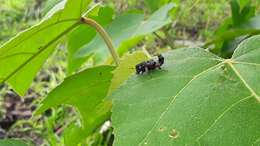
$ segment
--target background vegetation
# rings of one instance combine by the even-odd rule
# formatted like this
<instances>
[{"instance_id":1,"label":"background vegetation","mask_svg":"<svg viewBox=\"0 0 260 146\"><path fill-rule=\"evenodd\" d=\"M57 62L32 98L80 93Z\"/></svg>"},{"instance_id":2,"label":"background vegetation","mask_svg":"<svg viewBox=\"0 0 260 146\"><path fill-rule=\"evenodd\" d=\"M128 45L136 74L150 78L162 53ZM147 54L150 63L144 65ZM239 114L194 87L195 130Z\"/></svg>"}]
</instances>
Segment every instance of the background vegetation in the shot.
<instances>
[{"instance_id":1,"label":"background vegetation","mask_svg":"<svg viewBox=\"0 0 260 146\"><path fill-rule=\"evenodd\" d=\"M141 50L147 51L152 55L169 50L185 47L206 46L211 51L225 58L229 58L239 42L240 42L249 36L244 36L245 28L250 28L250 35L258 34L260 27L260 18L253 21L253 27L250 19L260 14L260 0L252 0L248 3L244 4L242 0L239 1L240 8L239 13L235 12L235 4L232 5L231 1L223 0L170 0L165 3L173 2L178 6L170 12L170 23L152 33L146 34L142 40L132 46L130 51ZM9 138L16 138L23 139L37 145L62 145L64 129L69 125L79 119L79 115L71 106L61 105L58 108L46 110L42 116L32 116L40 101L53 89L63 81L67 74L72 74L73 67L68 67L67 62L70 61L67 56L66 45L60 45L47 61L41 70L34 79L33 83L24 97L21 97L5 84L0 85L0 97L1 102L0 115L0 138L4 139ZM2 44L18 33L40 22L51 9L62 0L0 0L0 44ZM95 0L96 3L100 3L108 9L104 12L109 15L110 11L114 11L112 18L129 11L137 11L145 14L145 18L148 18L163 5L153 5L154 0ZM108 126L103 133L97 132L88 140L88 145L111 145L113 139L112 128ZM239 31L229 34L224 34L234 28ZM105 27L112 20L105 20L108 22L103 22ZM248 12L241 9L249 8ZM82 33L79 37L86 37ZM88 66L89 62L83 65ZM231 18L234 22L229 22ZM218 40L222 38L225 40Z\"/></svg>"}]
</instances>

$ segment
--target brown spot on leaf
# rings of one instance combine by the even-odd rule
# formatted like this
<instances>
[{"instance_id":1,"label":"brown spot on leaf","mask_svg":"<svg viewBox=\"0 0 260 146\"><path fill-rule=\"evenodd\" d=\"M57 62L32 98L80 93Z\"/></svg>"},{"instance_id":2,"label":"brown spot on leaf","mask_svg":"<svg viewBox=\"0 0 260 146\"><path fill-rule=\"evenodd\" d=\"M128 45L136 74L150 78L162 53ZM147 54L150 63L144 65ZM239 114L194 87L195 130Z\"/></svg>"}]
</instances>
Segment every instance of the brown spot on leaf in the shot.
<instances>
[{"instance_id":1,"label":"brown spot on leaf","mask_svg":"<svg viewBox=\"0 0 260 146\"><path fill-rule=\"evenodd\" d=\"M159 132L163 132L167 129L164 127L160 127L159 130Z\"/></svg>"},{"instance_id":2,"label":"brown spot on leaf","mask_svg":"<svg viewBox=\"0 0 260 146\"><path fill-rule=\"evenodd\" d=\"M179 137L179 134L177 130L176 129L172 129L169 135L170 138L175 139Z\"/></svg>"}]
</instances>

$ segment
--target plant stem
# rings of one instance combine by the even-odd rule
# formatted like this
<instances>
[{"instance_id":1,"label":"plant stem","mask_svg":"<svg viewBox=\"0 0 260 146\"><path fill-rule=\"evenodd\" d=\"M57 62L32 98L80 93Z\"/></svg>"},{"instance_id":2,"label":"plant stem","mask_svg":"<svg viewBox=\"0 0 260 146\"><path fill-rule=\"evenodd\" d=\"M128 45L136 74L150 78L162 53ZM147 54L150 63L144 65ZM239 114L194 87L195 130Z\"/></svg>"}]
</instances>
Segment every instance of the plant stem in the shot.
<instances>
[{"instance_id":1,"label":"plant stem","mask_svg":"<svg viewBox=\"0 0 260 146\"><path fill-rule=\"evenodd\" d=\"M103 27L94 20L89 18L83 17L82 16L81 21L84 23L96 29L96 30L101 36L105 42L117 66L118 64L119 66L120 60L115 48L114 48L111 37L108 34Z\"/></svg>"}]
</instances>

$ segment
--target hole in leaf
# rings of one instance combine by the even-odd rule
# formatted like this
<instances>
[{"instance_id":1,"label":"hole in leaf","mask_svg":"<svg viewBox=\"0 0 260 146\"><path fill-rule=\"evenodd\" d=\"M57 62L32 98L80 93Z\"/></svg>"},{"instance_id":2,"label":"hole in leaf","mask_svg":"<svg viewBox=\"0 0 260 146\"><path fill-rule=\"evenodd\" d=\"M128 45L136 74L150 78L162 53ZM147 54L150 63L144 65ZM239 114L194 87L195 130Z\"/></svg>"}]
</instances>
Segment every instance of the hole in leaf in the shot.
<instances>
[{"instance_id":1,"label":"hole in leaf","mask_svg":"<svg viewBox=\"0 0 260 146\"><path fill-rule=\"evenodd\" d=\"M176 129L172 129L172 130L169 135L170 138L175 139L179 137L179 134L177 130Z\"/></svg>"}]
</instances>

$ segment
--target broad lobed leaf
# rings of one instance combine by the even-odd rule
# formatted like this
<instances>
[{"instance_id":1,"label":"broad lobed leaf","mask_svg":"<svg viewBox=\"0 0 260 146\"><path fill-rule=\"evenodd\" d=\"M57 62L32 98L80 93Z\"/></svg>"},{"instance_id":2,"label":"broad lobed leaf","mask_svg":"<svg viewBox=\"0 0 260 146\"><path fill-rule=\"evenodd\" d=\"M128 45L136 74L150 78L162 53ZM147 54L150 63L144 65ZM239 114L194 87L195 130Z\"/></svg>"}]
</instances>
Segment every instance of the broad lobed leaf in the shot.
<instances>
[{"instance_id":1,"label":"broad lobed leaf","mask_svg":"<svg viewBox=\"0 0 260 146\"><path fill-rule=\"evenodd\" d=\"M74 106L78 108L81 113L83 120L85 123L84 125L87 125L87 119L85 122L84 119L85 117L88 118L92 118L90 117L85 116L84 112L90 112L92 108L101 102L103 102L104 97L107 95L108 88L110 84L111 80L113 76L111 72L112 71L114 67L108 66L99 66L101 67L96 67L88 69L74 75L68 77L64 80L62 84L58 86L48 94L48 95L41 103L41 105L36 112L36 114L39 114L52 107L55 107L61 104L69 104Z\"/></svg>"},{"instance_id":2,"label":"broad lobed leaf","mask_svg":"<svg viewBox=\"0 0 260 146\"><path fill-rule=\"evenodd\" d=\"M0 47L0 82L4 82L7 81L20 95L24 94L30 85L33 79L36 74L48 57L54 50L56 46L59 39L72 29L79 24L80 17L86 10L87 6L90 2L90 0L67 0L67 2L63 9L57 10L54 14L37 25L36 25L31 28L26 30L15 37Z\"/></svg>"},{"instance_id":3,"label":"broad lobed leaf","mask_svg":"<svg viewBox=\"0 0 260 146\"><path fill-rule=\"evenodd\" d=\"M75 145L79 143L88 136L106 120L107 120L110 114L111 105L110 101L104 99L106 96L113 76L112 71L115 68L111 66L99 66L101 67L96 67L88 69L74 75L70 76L65 79L63 83L50 92L46 98L41 102L41 106L37 109L36 114L39 114L50 108L55 107L62 104L66 104L71 105L76 108L79 112L82 120L82 125L72 125L70 129L66 130L70 132L65 133L65 144L69 146L71 145Z\"/></svg>"},{"instance_id":4,"label":"broad lobed leaf","mask_svg":"<svg viewBox=\"0 0 260 146\"><path fill-rule=\"evenodd\" d=\"M62 83L52 91L49 94L41 103L41 105L36 112L36 114L42 113L49 108L54 107L61 104L68 104L73 106L78 109L82 117L83 125L73 124L68 127L65 131L64 135L65 139L65 145L75 145L79 143L84 139L90 135L99 125L109 119L111 107L111 102L109 99L105 99L106 95L110 94L122 84L129 76L135 72L135 65L140 62L145 60L148 58L145 53L139 51L132 54L126 55L122 58L120 65L113 71L113 79L112 76L112 71L113 67L106 66L93 68L86 70L71 76L65 79L63 83Z\"/></svg>"},{"instance_id":5,"label":"broad lobed leaf","mask_svg":"<svg viewBox=\"0 0 260 146\"><path fill-rule=\"evenodd\" d=\"M112 95L113 102L112 115L112 124L114 128L115 137L115 141L114 145L119 146L147 145L152 146L170 146L189 145L196 146L205 145L228 146L255 146L260 144L260 83L260 58L260 36L256 36L244 41L236 50L231 59L224 60L202 49L196 48L180 49L164 54L166 63L163 67L163 70L157 70L145 75L134 75Z\"/></svg>"},{"instance_id":6,"label":"broad lobed leaf","mask_svg":"<svg viewBox=\"0 0 260 146\"><path fill-rule=\"evenodd\" d=\"M153 32L170 23L171 21L168 15L169 12L174 6L173 2L162 7L151 15L147 20L144 20L144 16L143 14L135 13L128 13L118 16L106 29L106 30L109 34L111 37L116 48L119 48L121 44L125 42L134 38L142 36ZM109 52L106 45L100 36L96 36L89 44L87 44L80 49L75 55L76 58L83 58L90 55L94 53L95 54L95 58L97 62L98 63L106 61L107 58L108 60Z\"/></svg>"}]
</instances>

